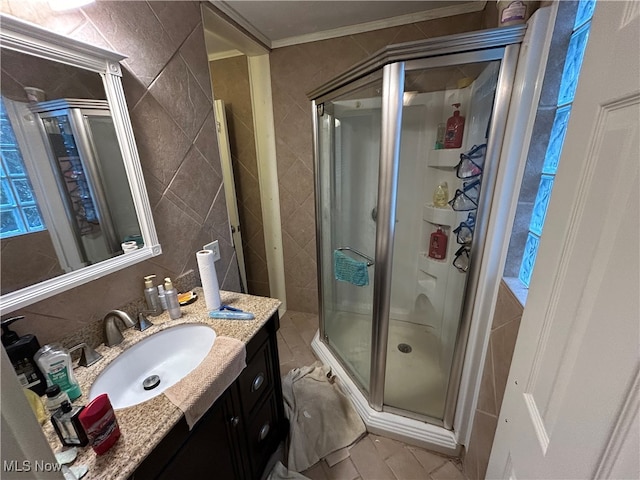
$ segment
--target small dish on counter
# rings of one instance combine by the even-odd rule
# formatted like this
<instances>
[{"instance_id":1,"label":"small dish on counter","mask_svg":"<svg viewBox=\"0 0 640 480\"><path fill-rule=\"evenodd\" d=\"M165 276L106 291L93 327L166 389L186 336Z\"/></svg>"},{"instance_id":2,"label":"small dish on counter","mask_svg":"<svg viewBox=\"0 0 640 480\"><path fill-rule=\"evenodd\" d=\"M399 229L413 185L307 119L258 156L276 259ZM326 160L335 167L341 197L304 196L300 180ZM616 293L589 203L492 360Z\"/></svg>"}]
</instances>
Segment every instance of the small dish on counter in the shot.
<instances>
[{"instance_id":1,"label":"small dish on counter","mask_svg":"<svg viewBox=\"0 0 640 480\"><path fill-rule=\"evenodd\" d=\"M184 306L189 305L196 301L198 297L196 293L192 291L188 292L184 293L178 294L178 299L180 306Z\"/></svg>"}]
</instances>

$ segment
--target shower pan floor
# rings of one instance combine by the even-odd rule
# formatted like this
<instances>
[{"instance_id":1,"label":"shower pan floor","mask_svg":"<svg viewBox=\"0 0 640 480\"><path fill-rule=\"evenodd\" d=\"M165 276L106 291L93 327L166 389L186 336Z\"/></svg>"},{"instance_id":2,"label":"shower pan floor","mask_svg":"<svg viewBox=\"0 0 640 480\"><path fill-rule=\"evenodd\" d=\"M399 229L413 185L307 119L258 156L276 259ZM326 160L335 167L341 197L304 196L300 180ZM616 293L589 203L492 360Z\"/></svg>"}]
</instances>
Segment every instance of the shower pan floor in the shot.
<instances>
[{"instance_id":1,"label":"shower pan floor","mask_svg":"<svg viewBox=\"0 0 640 480\"><path fill-rule=\"evenodd\" d=\"M417 414L437 418L443 418L446 389L446 377L439 364L439 341L429 327L405 321L390 319L384 398L385 405ZM329 337L329 343L337 352L361 385L368 385L370 366L370 316L348 312L341 312L335 316L325 330Z\"/></svg>"}]
</instances>

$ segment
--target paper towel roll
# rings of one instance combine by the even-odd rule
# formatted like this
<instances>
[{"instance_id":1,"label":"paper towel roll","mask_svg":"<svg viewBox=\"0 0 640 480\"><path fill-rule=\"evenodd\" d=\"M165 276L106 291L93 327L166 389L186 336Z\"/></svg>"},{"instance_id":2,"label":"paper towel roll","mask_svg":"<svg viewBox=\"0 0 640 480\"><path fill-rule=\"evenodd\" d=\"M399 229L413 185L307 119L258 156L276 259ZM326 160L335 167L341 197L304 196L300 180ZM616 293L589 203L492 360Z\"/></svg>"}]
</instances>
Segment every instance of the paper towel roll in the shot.
<instances>
[{"instance_id":1,"label":"paper towel roll","mask_svg":"<svg viewBox=\"0 0 640 480\"><path fill-rule=\"evenodd\" d=\"M134 241L127 241L129 242L124 242L120 245L124 253L129 253L138 249L138 244Z\"/></svg>"},{"instance_id":2,"label":"paper towel roll","mask_svg":"<svg viewBox=\"0 0 640 480\"><path fill-rule=\"evenodd\" d=\"M202 250L197 252L196 256L202 284L206 305L208 311L216 310L220 307L221 303L218 280L215 268L214 253L210 250Z\"/></svg>"}]
</instances>

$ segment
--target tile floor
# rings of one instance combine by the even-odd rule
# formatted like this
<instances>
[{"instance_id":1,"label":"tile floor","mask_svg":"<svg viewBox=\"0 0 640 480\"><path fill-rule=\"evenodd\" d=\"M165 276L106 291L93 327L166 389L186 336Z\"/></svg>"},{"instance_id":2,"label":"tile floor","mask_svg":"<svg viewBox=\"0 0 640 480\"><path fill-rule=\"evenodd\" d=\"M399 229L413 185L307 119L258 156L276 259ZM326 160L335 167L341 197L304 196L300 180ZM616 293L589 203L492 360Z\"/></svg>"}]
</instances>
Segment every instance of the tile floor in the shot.
<instances>
[{"instance_id":1,"label":"tile floor","mask_svg":"<svg viewBox=\"0 0 640 480\"><path fill-rule=\"evenodd\" d=\"M350 448L350 457L330 467L325 461L321 461L306 471L301 473L314 480L460 480L465 480L459 460L446 457L388 438L372 434L368 434ZM278 340L281 374L285 374L293 368L311 364L317 360L312 352L310 344L317 329L318 319L317 315L288 311L281 320Z\"/></svg>"}]
</instances>

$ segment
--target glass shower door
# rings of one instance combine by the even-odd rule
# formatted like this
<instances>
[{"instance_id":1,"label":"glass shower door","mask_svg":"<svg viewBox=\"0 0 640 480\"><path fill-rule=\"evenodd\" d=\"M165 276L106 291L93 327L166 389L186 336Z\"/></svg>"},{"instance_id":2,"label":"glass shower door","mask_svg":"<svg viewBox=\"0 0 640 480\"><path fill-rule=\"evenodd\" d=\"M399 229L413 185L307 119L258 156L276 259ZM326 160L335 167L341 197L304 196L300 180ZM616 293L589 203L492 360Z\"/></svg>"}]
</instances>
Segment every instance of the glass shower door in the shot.
<instances>
[{"instance_id":1,"label":"glass shower door","mask_svg":"<svg viewBox=\"0 0 640 480\"><path fill-rule=\"evenodd\" d=\"M396 206L396 227L394 244L384 398L384 404L419 417L428 416L438 423L444 419L452 367L462 318L476 219L478 213L488 139L500 66L500 60L458 63L453 58L450 65L428 68L428 63L408 62L405 75ZM459 111L458 118L465 118L464 126L455 145L449 137L448 118L456 118L455 110Z\"/></svg>"},{"instance_id":2,"label":"glass shower door","mask_svg":"<svg viewBox=\"0 0 640 480\"><path fill-rule=\"evenodd\" d=\"M322 335L325 342L365 393L369 388L373 299L374 257L376 237L376 212L380 147L382 78L377 74L365 79L347 92L339 92L330 99L320 99L316 102L317 142L317 208L321 293L321 307L324 320Z\"/></svg>"}]
</instances>

